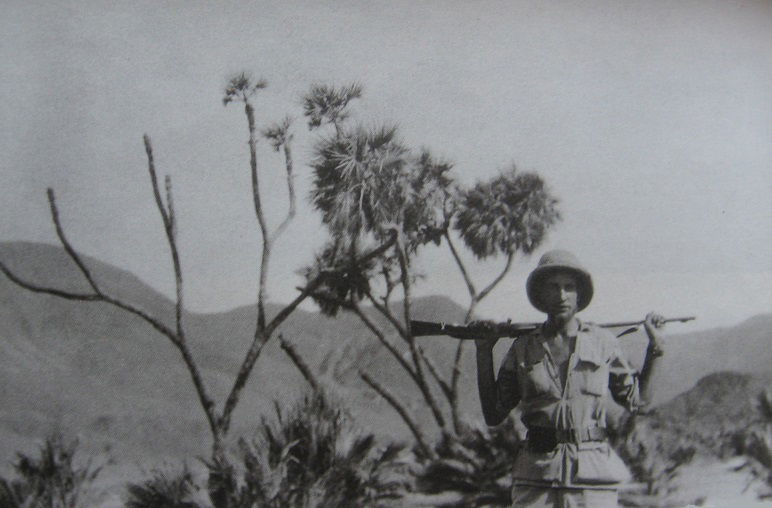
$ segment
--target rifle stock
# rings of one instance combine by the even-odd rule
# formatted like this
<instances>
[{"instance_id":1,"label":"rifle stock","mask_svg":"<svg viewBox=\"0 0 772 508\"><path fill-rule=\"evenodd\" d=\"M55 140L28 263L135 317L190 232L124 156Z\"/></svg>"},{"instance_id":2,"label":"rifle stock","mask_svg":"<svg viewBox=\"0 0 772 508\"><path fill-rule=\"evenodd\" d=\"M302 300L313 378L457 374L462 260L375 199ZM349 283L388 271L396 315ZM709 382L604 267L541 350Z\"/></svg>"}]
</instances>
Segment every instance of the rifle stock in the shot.
<instances>
[{"instance_id":1,"label":"rifle stock","mask_svg":"<svg viewBox=\"0 0 772 508\"><path fill-rule=\"evenodd\" d=\"M442 322L411 320L410 324L412 333L414 337L429 336L438 336L442 335L464 340L469 340L489 338L515 338L528 333L540 327L542 323L524 322L517 323L508 321L499 323L482 322L469 325L449 324ZM605 328L615 328L628 327L619 336L629 333L645 322L641 320L635 321L605 323L597 326ZM692 316L686 317L666 318L663 323L674 322L686 322L696 319Z\"/></svg>"}]
</instances>

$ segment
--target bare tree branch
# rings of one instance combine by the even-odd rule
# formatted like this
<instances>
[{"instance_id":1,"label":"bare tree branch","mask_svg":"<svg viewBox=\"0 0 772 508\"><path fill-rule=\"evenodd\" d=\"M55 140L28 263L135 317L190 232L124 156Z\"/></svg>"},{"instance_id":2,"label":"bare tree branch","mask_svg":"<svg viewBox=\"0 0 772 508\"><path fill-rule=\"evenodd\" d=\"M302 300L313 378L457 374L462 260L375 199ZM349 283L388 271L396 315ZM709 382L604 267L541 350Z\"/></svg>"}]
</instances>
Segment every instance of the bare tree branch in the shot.
<instances>
[{"instance_id":1,"label":"bare tree branch","mask_svg":"<svg viewBox=\"0 0 772 508\"><path fill-rule=\"evenodd\" d=\"M411 289L409 267L409 262L405 251L405 247L398 233L395 248L399 262L401 274L401 282L403 289L403 305L406 334L418 382L418 386L422 393L439 427L446 433L446 424L445 419L426 381L422 366L422 355L416 346L415 339L412 334L410 328Z\"/></svg>"},{"instance_id":2,"label":"bare tree branch","mask_svg":"<svg viewBox=\"0 0 772 508\"><path fill-rule=\"evenodd\" d=\"M486 287L476 296L477 303L483 299L500 283L510 270L515 254L514 252L508 253L505 265L503 269L497 277Z\"/></svg>"},{"instance_id":3,"label":"bare tree branch","mask_svg":"<svg viewBox=\"0 0 772 508\"><path fill-rule=\"evenodd\" d=\"M221 423L226 431L229 427L232 412L237 404L241 392L263 348L275 330L297 307L306 298L321 284L325 275L321 274L309 282L297 297L280 311L269 324L262 329L257 328L252 343L243 361L227 399L221 417Z\"/></svg>"},{"instance_id":4,"label":"bare tree branch","mask_svg":"<svg viewBox=\"0 0 772 508\"><path fill-rule=\"evenodd\" d=\"M287 215L285 218L276 229L271 236L271 243L275 242L278 237L283 233L296 214L296 199L294 187L293 162L290 145L291 137L289 137L283 142L283 147L287 177L289 208Z\"/></svg>"},{"instance_id":5,"label":"bare tree branch","mask_svg":"<svg viewBox=\"0 0 772 508\"><path fill-rule=\"evenodd\" d=\"M61 224L58 209L56 203L54 190L48 187L47 192L52 220L54 223L58 238L69 256L73 260L96 294L102 294L89 270L69 242Z\"/></svg>"},{"instance_id":6,"label":"bare tree branch","mask_svg":"<svg viewBox=\"0 0 772 508\"><path fill-rule=\"evenodd\" d=\"M476 290L474 285L467 271L465 266L462 261L458 252L447 230L446 230L443 235L445 238L454 259L460 271L467 286L470 295L476 295Z\"/></svg>"},{"instance_id":7,"label":"bare tree branch","mask_svg":"<svg viewBox=\"0 0 772 508\"><path fill-rule=\"evenodd\" d=\"M273 333L290 314L309 296L321 285L326 278L337 272L326 270L320 272L315 278L308 282L295 299L287 305L262 329L257 329L252 343L242 364L226 401L221 418L222 425L227 432L232 412L238 401L241 392L263 348ZM396 243L396 234L391 239L360 258L358 262L363 263L382 254Z\"/></svg>"},{"instance_id":8,"label":"bare tree branch","mask_svg":"<svg viewBox=\"0 0 772 508\"><path fill-rule=\"evenodd\" d=\"M306 363L297 352L292 344L285 340L282 334L278 334L278 339L280 343L280 346L290 358L314 391L314 392L318 392L320 388L319 384Z\"/></svg>"},{"instance_id":9,"label":"bare tree branch","mask_svg":"<svg viewBox=\"0 0 772 508\"><path fill-rule=\"evenodd\" d=\"M243 100L245 107L245 112L248 121L250 158L250 169L254 210L258 222L262 240L262 246L257 301L257 328L261 330L265 327L265 307L268 265L271 247L268 229L261 202L256 150L257 143L254 112L248 96L244 93Z\"/></svg>"},{"instance_id":10,"label":"bare tree branch","mask_svg":"<svg viewBox=\"0 0 772 508\"><path fill-rule=\"evenodd\" d=\"M183 286L183 280L180 261L176 241L176 222L173 204L171 183L171 179L168 175L165 180L166 187L168 214L167 238L171 254L175 279L175 291L176 295L175 304L175 319L178 338L180 342L186 342L185 334L183 326L184 295Z\"/></svg>"},{"instance_id":11,"label":"bare tree branch","mask_svg":"<svg viewBox=\"0 0 772 508\"><path fill-rule=\"evenodd\" d=\"M412 418L407 410L397 399L397 398L365 372L359 371L360 376L367 384L390 404L397 412L406 424L415 438L419 448L424 455L431 458L436 457L433 451L427 444L426 439L421 432L420 428Z\"/></svg>"},{"instance_id":12,"label":"bare tree branch","mask_svg":"<svg viewBox=\"0 0 772 508\"><path fill-rule=\"evenodd\" d=\"M165 229L168 229L170 225L170 219L166 208L162 200L157 179L157 173L155 169L154 159L151 142L149 136L146 134L142 136L148 161L148 169L150 176L155 201L162 218Z\"/></svg>"},{"instance_id":13,"label":"bare tree branch","mask_svg":"<svg viewBox=\"0 0 772 508\"><path fill-rule=\"evenodd\" d=\"M451 404L453 403L452 393L451 388L445 380L443 380L438 368L431 359L422 352L422 358L425 362L432 376L440 387L443 393Z\"/></svg>"},{"instance_id":14,"label":"bare tree branch","mask_svg":"<svg viewBox=\"0 0 772 508\"><path fill-rule=\"evenodd\" d=\"M379 303L376 298L372 295L370 291L366 291L365 294L375 309L385 317L395 328L403 340L408 341L408 332L395 316L394 316L389 307L384 304Z\"/></svg>"},{"instance_id":15,"label":"bare tree branch","mask_svg":"<svg viewBox=\"0 0 772 508\"><path fill-rule=\"evenodd\" d=\"M0 270L15 284L22 288L36 293L47 294L70 300L81 301L103 301L102 295L98 294L87 294L70 292L48 287L40 286L24 280L15 275L6 265L0 262Z\"/></svg>"},{"instance_id":16,"label":"bare tree branch","mask_svg":"<svg viewBox=\"0 0 772 508\"><path fill-rule=\"evenodd\" d=\"M353 312L355 312L360 319L377 338L382 345L387 349L414 381L418 382L416 376L415 372L407 361L403 357L395 346L388 341L383 333L376 326L372 321L361 309L355 302L352 306Z\"/></svg>"}]
</instances>

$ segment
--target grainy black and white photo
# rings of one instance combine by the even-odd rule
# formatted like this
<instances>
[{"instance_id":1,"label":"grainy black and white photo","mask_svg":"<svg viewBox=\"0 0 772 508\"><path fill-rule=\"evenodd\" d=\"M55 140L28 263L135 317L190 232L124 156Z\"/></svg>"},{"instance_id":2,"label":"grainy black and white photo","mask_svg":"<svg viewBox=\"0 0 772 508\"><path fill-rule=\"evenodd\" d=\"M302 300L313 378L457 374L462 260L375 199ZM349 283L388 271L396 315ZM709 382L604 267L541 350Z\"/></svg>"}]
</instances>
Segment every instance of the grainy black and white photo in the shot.
<instances>
[{"instance_id":1,"label":"grainy black and white photo","mask_svg":"<svg viewBox=\"0 0 772 508\"><path fill-rule=\"evenodd\" d=\"M70 2L6 0L0 18L0 508L476 507L751 507L772 505L772 4L769 0L598 1L404 0Z\"/></svg>"}]
</instances>

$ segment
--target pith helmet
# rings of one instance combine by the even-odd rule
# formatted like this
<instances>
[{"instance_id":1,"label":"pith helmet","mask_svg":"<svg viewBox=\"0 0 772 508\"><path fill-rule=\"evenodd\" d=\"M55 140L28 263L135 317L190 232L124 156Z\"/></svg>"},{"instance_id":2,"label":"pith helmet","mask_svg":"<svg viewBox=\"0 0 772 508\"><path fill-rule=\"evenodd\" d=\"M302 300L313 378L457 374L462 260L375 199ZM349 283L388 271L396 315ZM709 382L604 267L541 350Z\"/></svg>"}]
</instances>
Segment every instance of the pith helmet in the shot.
<instances>
[{"instance_id":1,"label":"pith helmet","mask_svg":"<svg viewBox=\"0 0 772 508\"><path fill-rule=\"evenodd\" d=\"M587 307L593 297L593 286L590 274L579 262L573 254L564 250L551 250L542 256L537 267L532 271L527 280L526 285L527 294L530 302L537 309L546 313L546 308L540 298L539 288L543 284L546 277L553 273L560 271L570 272L576 277L578 293L578 312Z\"/></svg>"}]
</instances>

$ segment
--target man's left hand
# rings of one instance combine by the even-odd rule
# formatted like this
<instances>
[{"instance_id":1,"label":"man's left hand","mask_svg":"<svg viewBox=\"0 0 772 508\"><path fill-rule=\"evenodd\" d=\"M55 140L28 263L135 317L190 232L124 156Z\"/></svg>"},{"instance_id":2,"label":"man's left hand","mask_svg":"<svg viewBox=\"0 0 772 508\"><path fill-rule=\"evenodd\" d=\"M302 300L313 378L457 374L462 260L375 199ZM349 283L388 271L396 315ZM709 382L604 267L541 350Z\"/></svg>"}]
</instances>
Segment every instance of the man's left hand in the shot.
<instances>
[{"instance_id":1,"label":"man's left hand","mask_svg":"<svg viewBox=\"0 0 772 508\"><path fill-rule=\"evenodd\" d=\"M664 327L665 319L662 315L654 312L648 312L644 321L644 327L649 339L649 348L657 352L657 356L661 355L663 351L661 338L656 331Z\"/></svg>"}]
</instances>

